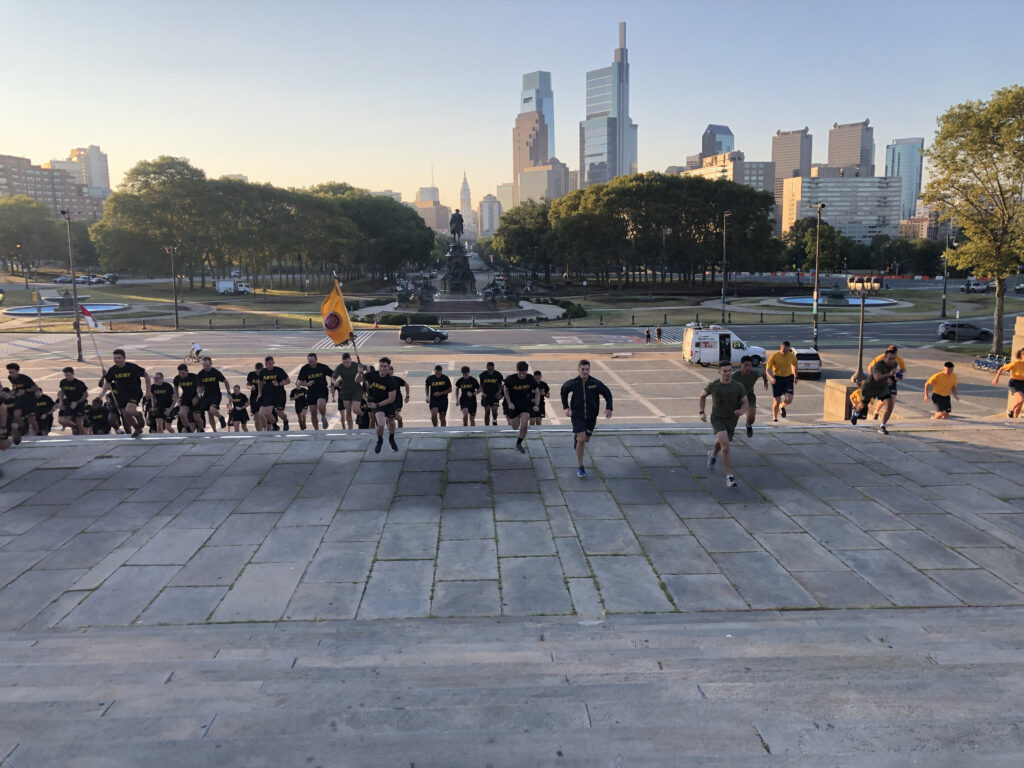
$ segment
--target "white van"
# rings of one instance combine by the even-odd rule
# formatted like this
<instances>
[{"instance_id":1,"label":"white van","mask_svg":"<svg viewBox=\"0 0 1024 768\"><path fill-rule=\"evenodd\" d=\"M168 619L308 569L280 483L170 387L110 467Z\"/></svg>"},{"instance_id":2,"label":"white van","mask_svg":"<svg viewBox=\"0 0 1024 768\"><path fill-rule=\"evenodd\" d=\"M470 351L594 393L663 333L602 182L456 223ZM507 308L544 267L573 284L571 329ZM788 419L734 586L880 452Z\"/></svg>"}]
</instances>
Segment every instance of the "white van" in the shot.
<instances>
[{"instance_id":1,"label":"white van","mask_svg":"<svg viewBox=\"0 0 1024 768\"><path fill-rule=\"evenodd\" d=\"M706 367L725 361L738 365L742 356L750 356L755 367L761 365L767 358L766 351L763 347L748 345L732 332L717 325L702 326L698 323L690 323L685 327L682 344L682 359Z\"/></svg>"}]
</instances>

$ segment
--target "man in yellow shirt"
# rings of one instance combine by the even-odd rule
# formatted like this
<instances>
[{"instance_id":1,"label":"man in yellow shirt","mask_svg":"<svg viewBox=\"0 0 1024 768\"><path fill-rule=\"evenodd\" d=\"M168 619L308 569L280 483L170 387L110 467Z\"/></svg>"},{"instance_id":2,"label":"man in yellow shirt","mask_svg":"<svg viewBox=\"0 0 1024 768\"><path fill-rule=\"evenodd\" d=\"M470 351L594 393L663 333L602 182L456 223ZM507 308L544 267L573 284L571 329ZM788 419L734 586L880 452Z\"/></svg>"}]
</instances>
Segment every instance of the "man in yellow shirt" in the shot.
<instances>
[{"instance_id":1,"label":"man in yellow shirt","mask_svg":"<svg viewBox=\"0 0 1024 768\"><path fill-rule=\"evenodd\" d=\"M798 364L796 354L792 349L789 341L783 341L778 351L774 352L769 356L765 366L765 372L772 385L773 402L772 407L773 422L777 422L780 414L784 419L787 415L786 406L792 404L798 372Z\"/></svg>"},{"instance_id":2,"label":"man in yellow shirt","mask_svg":"<svg viewBox=\"0 0 1024 768\"><path fill-rule=\"evenodd\" d=\"M1007 418L1018 418L1024 406L1024 346L1016 351L1015 360L1001 367L997 372L992 384L997 385L1002 373L1006 372L1010 374L1009 389L1013 396L1013 402L1007 413Z\"/></svg>"},{"instance_id":3,"label":"man in yellow shirt","mask_svg":"<svg viewBox=\"0 0 1024 768\"><path fill-rule=\"evenodd\" d=\"M890 396L894 408L897 398L897 384L898 380L903 378L907 370L907 366L905 361L898 353L898 346L892 345L885 351L894 353L897 364L890 382ZM868 371L884 359L886 352L876 356L869 364ZM877 420L882 410L885 406L883 402L879 401L875 409L873 418Z\"/></svg>"},{"instance_id":4,"label":"man in yellow shirt","mask_svg":"<svg viewBox=\"0 0 1024 768\"><path fill-rule=\"evenodd\" d=\"M924 389L924 399L926 403L930 399L935 405L936 411L932 418L939 419L948 419L951 412L951 395L959 402L957 390L958 378L953 372L954 363L946 361L943 370L934 374L926 381ZM931 394L929 398L929 390L931 390Z\"/></svg>"}]
</instances>

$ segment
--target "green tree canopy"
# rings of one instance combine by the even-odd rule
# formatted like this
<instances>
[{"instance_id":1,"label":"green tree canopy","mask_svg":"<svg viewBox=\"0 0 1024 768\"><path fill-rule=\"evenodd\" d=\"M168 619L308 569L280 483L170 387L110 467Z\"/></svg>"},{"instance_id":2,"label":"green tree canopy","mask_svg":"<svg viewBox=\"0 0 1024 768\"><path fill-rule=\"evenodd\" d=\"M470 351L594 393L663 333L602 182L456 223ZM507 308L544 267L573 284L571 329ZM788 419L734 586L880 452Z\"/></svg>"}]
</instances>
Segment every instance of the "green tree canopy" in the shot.
<instances>
[{"instance_id":1,"label":"green tree canopy","mask_svg":"<svg viewBox=\"0 0 1024 768\"><path fill-rule=\"evenodd\" d=\"M20 261L23 273L27 265L37 264L43 261L67 261L66 232L64 222L55 221L48 206L29 197L19 195L0 198L0 257Z\"/></svg>"}]
</instances>

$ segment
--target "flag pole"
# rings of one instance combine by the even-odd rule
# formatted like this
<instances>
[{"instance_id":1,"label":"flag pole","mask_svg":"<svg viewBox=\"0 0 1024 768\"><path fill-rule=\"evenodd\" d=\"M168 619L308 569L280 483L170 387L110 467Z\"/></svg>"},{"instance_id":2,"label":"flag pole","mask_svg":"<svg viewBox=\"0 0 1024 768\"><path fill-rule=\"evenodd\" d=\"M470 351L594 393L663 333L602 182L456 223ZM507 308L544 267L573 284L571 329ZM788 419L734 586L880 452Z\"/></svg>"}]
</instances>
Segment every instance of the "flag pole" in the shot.
<instances>
[{"instance_id":1,"label":"flag pole","mask_svg":"<svg viewBox=\"0 0 1024 768\"><path fill-rule=\"evenodd\" d=\"M355 332L353 328L349 341L351 342L356 357L357 365L361 366L361 362L357 345ZM336 271L332 272L335 283L340 295L341 294L340 283Z\"/></svg>"}]
</instances>

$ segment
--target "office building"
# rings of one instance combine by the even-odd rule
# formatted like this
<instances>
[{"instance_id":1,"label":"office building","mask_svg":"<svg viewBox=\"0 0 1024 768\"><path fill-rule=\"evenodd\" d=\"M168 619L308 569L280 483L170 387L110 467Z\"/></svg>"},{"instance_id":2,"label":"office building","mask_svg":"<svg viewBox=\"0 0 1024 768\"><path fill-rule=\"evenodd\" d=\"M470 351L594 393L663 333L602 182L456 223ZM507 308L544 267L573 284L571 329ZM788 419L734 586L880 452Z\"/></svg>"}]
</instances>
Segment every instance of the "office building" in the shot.
<instances>
[{"instance_id":1,"label":"office building","mask_svg":"<svg viewBox=\"0 0 1024 768\"><path fill-rule=\"evenodd\" d=\"M429 187L422 187L418 189L415 199L415 203L418 205L422 203L439 202L439 189L433 185Z\"/></svg>"},{"instance_id":2,"label":"office building","mask_svg":"<svg viewBox=\"0 0 1024 768\"><path fill-rule=\"evenodd\" d=\"M875 173L873 129L867 119L862 122L843 124L835 123L829 133L828 156L828 166L844 169L844 176L874 177Z\"/></svg>"},{"instance_id":3,"label":"office building","mask_svg":"<svg viewBox=\"0 0 1024 768\"><path fill-rule=\"evenodd\" d=\"M472 205L470 189L465 172L460 189L460 211L464 220L464 235L467 240L475 240L478 236L478 228L477 217Z\"/></svg>"},{"instance_id":4,"label":"office building","mask_svg":"<svg viewBox=\"0 0 1024 768\"><path fill-rule=\"evenodd\" d=\"M579 170L569 170L568 175L569 175L568 182L569 187L568 191L573 191L581 189L581 175Z\"/></svg>"},{"instance_id":5,"label":"office building","mask_svg":"<svg viewBox=\"0 0 1024 768\"><path fill-rule=\"evenodd\" d=\"M442 205L439 200L439 191L436 186L418 188L413 206L416 211L430 228L436 231L445 233L449 232L449 222L452 211L450 207Z\"/></svg>"},{"instance_id":6,"label":"office building","mask_svg":"<svg viewBox=\"0 0 1024 768\"><path fill-rule=\"evenodd\" d=\"M45 167L32 164L29 158L0 155L0 197L6 196L25 195L45 204L55 218L60 216L60 210L70 211L71 218L82 220L96 220L102 216L104 198L91 196L81 166L75 162L71 172L55 167Z\"/></svg>"},{"instance_id":7,"label":"office building","mask_svg":"<svg viewBox=\"0 0 1024 768\"><path fill-rule=\"evenodd\" d=\"M917 239L922 238L939 241L945 241L947 237L952 239L956 237L956 233L949 220L940 220L938 211L923 203L919 203L913 217L900 220L900 237L906 239Z\"/></svg>"},{"instance_id":8,"label":"office building","mask_svg":"<svg viewBox=\"0 0 1024 768\"><path fill-rule=\"evenodd\" d=\"M509 212L514 206L514 184L510 183L505 183L497 185L496 192L496 197L501 207L502 213Z\"/></svg>"},{"instance_id":9,"label":"office building","mask_svg":"<svg viewBox=\"0 0 1024 768\"><path fill-rule=\"evenodd\" d=\"M528 168L522 171L519 176L519 183L520 203L529 200L537 201L546 200L551 201L564 196L569 190L569 172L568 167L553 157L547 164Z\"/></svg>"},{"instance_id":10,"label":"office building","mask_svg":"<svg viewBox=\"0 0 1024 768\"><path fill-rule=\"evenodd\" d=\"M885 170L885 177L898 177L902 180L901 219L911 219L915 215L922 182L924 138L915 137L895 140L886 147Z\"/></svg>"},{"instance_id":11,"label":"office building","mask_svg":"<svg viewBox=\"0 0 1024 768\"><path fill-rule=\"evenodd\" d=\"M86 148L75 148L70 151L67 160L52 160L40 167L47 169L59 169L69 173L88 187L89 196L105 200L111 193L110 187L107 155L97 146L91 145Z\"/></svg>"},{"instance_id":12,"label":"office building","mask_svg":"<svg viewBox=\"0 0 1024 768\"><path fill-rule=\"evenodd\" d=\"M796 177L783 179L782 233L786 232L797 220L817 215L816 204L825 203L822 219L851 239L869 245L873 237L883 234L893 238L899 236L901 182L899 178L843 176Z\"/></svg>"},{"instance_id":13,"label":"office building","mask_svg":"<svg viewBox=\"0 0 1024 768\"><path fill-rule=\"evenodd\" d=\"M402 193L387 189L388 190L371 191L371 194L375 196L386 197L390 198L398 202L402 202Z\"/></svg>"},{"instance_id":14,"label":"office building","mask_svg":"<svg viewBox=\"0 0 1024 768\"><path fill-rule=\"evenodd\" d=\"M496 196L488 194L481 199L478 210L478 215L479 237L489 237L497 230L502 212L502 208Z\"/></svg>"},{"instance_id":15,"label":"office building","mask_svg":"<svg viewBox=\"0 0 1024 768\"><path fill-rule=\"evenodd\" d=\"M586 120L580 122L580 187L585 188L593 184L606 182L618 176L637 172L637 127L629 115L629 68L626 44L626 23L619 24L619 47L615 49L613 63L608 67L586 72Z\"/></svg>"},{"instance_id":16,"label":"office building","mask_svg":"<svg viewBox=\"0 0 1024 768\"><path fill-rule=\"evenodd\" d=\"M685 168L689 170L701 167L703 158L700 152L695 154L686 156L685 163Z\"/></svg>"},{"instance_id":17,"label":"office building","mask_svg":"<svg viewBox=\"0 0 1024 768\"><path fill-rule=\"evenodd\" d=\"M518 114L513 132L513 204L517 204L521 201L518 185L519 174L525 169L546 163L548 158L548 142L549 130L542 111L535 111Z\"/></svg>"},{"instance_id":18,"label":"office building","mask_svg":"<svg viewBox=\"0 0 1024 768\"><path fill-rule=\"evenodd\" d=\"M541 161L545 162L555 156L554 131L554 117L553 94L551 84L551 73L544 71L537 71L522 75L522 88L519 113L523 114L539 110L543 115L548 132L546 155Z\"/></svg>"},{"instance_id":19,"label":"office building","mask_svg":"<svg viewBox=\"0 0 1024 768\"><path fill-rule=\"evenodd\" d=\"M735 141L734 136L730 128L724 125L709 124L702 135L701 152L701 160L712 156L732 152L735 148Z\"/></svg>"},{"instance_id":20,"label":"office building","mask_svg":"<svg viewBox=\"0 0 1024 768\"><path fill-rule=\"evenodd\" d=\"M775 181L775 167L772 161L746 161L743 151L732 151L703 158L701 168L683 170L679 175L705 178L711 180L725 180L746 185L762 191L774 193Z\"/></svg>"}]
</instances>

